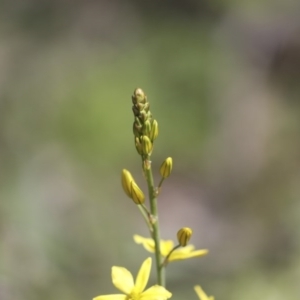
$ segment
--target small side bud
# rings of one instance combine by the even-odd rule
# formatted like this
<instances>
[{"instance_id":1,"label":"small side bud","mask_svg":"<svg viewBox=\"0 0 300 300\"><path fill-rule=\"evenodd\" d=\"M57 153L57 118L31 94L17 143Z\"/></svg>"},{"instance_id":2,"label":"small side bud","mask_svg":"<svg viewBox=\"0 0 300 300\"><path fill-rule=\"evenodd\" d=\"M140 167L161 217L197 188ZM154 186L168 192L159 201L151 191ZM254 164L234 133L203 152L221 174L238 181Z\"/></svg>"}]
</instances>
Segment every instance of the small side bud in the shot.
<instances>
[{"instance_id":1,"label":"small side bud","mask_svg":"<svg viewBox=\"0 0 300 300\"><path fill-rule=\"evenodd\" d=\"M131 185L132 181L134 181L132 176L130 172L128 170L124 169L122 171L122 186L124 191L129 198L131 198Z\"/></svg>"},{"instance_id":2,"label":"small side bud","mask_svg":"<svg viewBox=\"0 0 300 300\"><path fill-rule=\"evenodd\" d=\"M136 105L134 105L132 106L132 110L133 112L135 117L138 117L140 113L140 111Z\"/></svg>"},{"instance_id":3,"label":"small side bud","mask_svg":"<svg viewBox=\"0 0 300 300\"><path fill-rule=\"evenodd\" d=\"M148 115L146 111L140 111L139 117L141 121L141 123L143 123L148 119Z\"/></svg>"},{"instance_id":4,"label":"small side bud","mask_svg":"<svg viewBox=\"0 0 300 300\"><path fill-rule=\"evenodd\" d=\"M158 124L156 120L153 120L150 133L149 135L150 139L152 142L157 138L158 134Z\"/></svg>"},{"instance_id":5,"label":"small side bud","mask_svg":"<svg viewBox=\"0 0 300 300\"><path fill-rule=\"evenodd\" d=\"M135 146L137 151L139 155L142 155L143 154L143 150L142 145L140 142L140 140L137 136L135 139Z\"/></svg>"},{"instance_id":6,"label":"small side bud","mask_svg":"<svg viewBox=\"0 0 300 300\"><path fill-rule=\"evenodd\" d=\"M144 156L145 155L150 155L152 151L153 145L149 138L147 136L143 135L141 138L142 148Z\"/></svg>"},{"instance_id":7,"label":"small side bud","mask_svg":"<svg viewBox=\"0 0 300 300\"><path fill-rule=\"evenodd\" d=\"M140 136L140 132L138 127L136 123L133 123L133 132L135 137L139 137Z\"/></svg>"},{"instance_id":8,"label":"small side bud","mask_svg":"<svg viewBox=\"0 0 300 300\"><path fill-rule=\"evenodd\" d=\"M134 203L139 205L144 203L145 199L144 193L142 191L135 182L136 181L132 181L131 184L131 189L132 197L131 197L134 202Z\"/></svg>"},{"instance_id":9,"label":"small side bud","mask_svg":"<svg viewBox=\"0 0 300 300\"><path fill-rule=\"evenodd\" d=\"M146 120L143 125L143 128L142 132L143 130L143 135L147 135L149 137L151 129L151 124L149 120Z\"/></svg>"},{"instance_id":10,"label":"small side bud","mask_svg":"<svg viewBox=\"0 0 300 300\"><path fill-rule=\"evenodd\" d=\"M183 227L185 228L181 228L177 233L177 239L179 244L183 247L185 247L189 241L192 235L192 229L187 227Z\"/></svg>"},{"instance_id":11,"label":"small side bud","mask_svg":"<svg viewBox=\"0 0 300 300\"><path fill-rule=\"evenodd\" d=\"M128 170L124 169L123 168L122 175L122 185L123 189L127 196L133 200L135 204L143 204L145 200L145 198L144 194L140 188L138 186L134 180L131 174Z\"/></svg>"},{"instance_id":12,"label":"small side bud","mask_svg":"<svg viewBox=\"0 0 300 300\"><path fill-rule=\"evenodd\" d=\"M173 162L171 157L168 157L162 164L160 168L160 173L163 178L166 178L170 176L172 170Z\"/></svg>"}]
</instances>

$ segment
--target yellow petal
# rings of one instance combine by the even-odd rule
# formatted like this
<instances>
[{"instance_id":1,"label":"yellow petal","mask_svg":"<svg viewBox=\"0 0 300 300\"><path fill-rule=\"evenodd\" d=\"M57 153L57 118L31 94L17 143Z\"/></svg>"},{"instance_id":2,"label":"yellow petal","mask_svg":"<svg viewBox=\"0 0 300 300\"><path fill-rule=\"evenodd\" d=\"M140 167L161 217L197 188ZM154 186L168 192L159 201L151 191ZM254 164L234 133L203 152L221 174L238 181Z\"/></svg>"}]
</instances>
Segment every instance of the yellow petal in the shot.
<instances>
[{"instance_id":1,"label":"yellow petal","mask_svg":"<svg viewBox=\"0 0 300 300\"><path fill-rule=\"evenodd\" d=\"M141 236L137 235L134 235L133 237L135 242L138 244L142 244L145 249L150 252L153 253L155 252L154 240L151 238L145 238Z\"/></svg>"},{"instance_id":2,"label":"yellow petal","mask_svg":"<svg viewBox=\"0 0 300 300\"><path fill-rule=\"evenodd\" d=\"M173 248L174 246L174 244L172 240L162 240L160 241L160 245L161 255L165 257L166 257Z\"/></svg>"},{"instance_id":3,"label":"yellow petal","mask_svg":"<svg viewBox=\"0 0 300 300\"><path fill-rule=\"evenodd\" d=\"M167 290L164 287L157 285L151 287L141 294L140 299L141 300L164 300L170 298L171 298L172 294Z\"/></svg>"},{"instance_id":4,"label":"yellow petal","mask_svg":"<svg viewBox=\"0 0 300 300\"><path fill-rule=\"evenodd\" d=\"M212 300L215 298L211 297L208 297L201 287L198 285L193 287L195 288L194 289L200 300Z\"/></svg>"},{"instance_id":5,"label":"yellow petal","mask_svg":"<svg viewBox=\"0 0 300 300\"><path fill-rule=\"evenodd\" d=\"M127 295L129 295L133 289L134 287L134 283L132 275L127 269L122 267L118 267L114 266L113 268L112 266L112 281L114 285L114 286Z\"/></svg>"},{"instance_id":6,"label":"yellow petal","mask_svg":"<svg viewBox=\"0 0 300 300\"><path fill-rule=\"evenodd\" d=\"M137 276L135 285L134 290L135 293L140 294L145 288L148 282L151 269L152 261L151 257L148 257L143 263L139 271Z\"/></svg>"},{"instance_id":7,"label":"yellow petal","mask_svg":"<svg viewBox=\"0 0 300 300\"><path fill-rule=\"evenodd\" d=\"M169 261L182 260L191 258L196 257L200 257L205 255L209 252L208 251L207 249L200 249L202 250L198 250L187 253L184 251L175 251L170 255L169 260Z\"/></svg>"},{"instance_id":8,"label":"yellow petal","mask_svg":"<svg viewBox=\"0 0 300 300\"><path fill-rule=\"evenodd\" d=\"M92 299L94 300L126 300L126 297L128 296L121 294L113 294L111 295L107 295L99 296Z\"/></svg>"},{"instance_id":9,"label":"yellow petal","mask_svg":"<svg viewBox=\"0 0 300 300\"><path fill-rule=\"evenodd\" d=\"M187 253L190 253L191 252L195 249L194 245L190 244L191 245L188 245L182 248L177 249L173 252Z\"/></svg>"}]
</instances>

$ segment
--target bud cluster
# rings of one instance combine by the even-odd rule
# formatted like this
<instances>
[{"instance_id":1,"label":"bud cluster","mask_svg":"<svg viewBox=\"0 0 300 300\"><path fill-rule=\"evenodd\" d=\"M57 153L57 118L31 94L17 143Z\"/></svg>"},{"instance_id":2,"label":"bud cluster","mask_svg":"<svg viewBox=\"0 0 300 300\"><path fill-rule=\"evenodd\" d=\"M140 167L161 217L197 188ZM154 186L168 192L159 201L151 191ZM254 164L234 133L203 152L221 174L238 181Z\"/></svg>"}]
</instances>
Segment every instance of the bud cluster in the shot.
<instances>
[{"instance_id":1,"label":"bud cluster","mask_svg":"<svg viewBox=\"0 0 300 300\"><path fill-rule=\"evenodd\" d=\"M153 141L157 138L158 134L158 125L157 121L153 119L150 110L150 105L145 94L142 89L138 88L134 90L132 98L133 106L132 108L134 116L133 130L135 141L136 150L140 154L138 155L147 156L151 155L153 148Z\"/></svg>"}]
</instances>

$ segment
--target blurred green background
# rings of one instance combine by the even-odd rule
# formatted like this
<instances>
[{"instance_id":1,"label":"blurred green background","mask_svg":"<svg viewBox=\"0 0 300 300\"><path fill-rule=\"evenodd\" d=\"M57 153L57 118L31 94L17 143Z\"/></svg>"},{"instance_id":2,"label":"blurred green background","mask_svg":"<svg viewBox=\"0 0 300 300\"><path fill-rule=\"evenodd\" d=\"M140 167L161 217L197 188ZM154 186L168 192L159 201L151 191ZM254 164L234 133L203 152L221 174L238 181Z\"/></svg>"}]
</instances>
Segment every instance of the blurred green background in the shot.
<instances>
[{"instance_id":1,"label":"blurred green background","mask_svg":"<svg viewBox=\"0 0 300 300\"><path fill-rule=\"evenodd\" d=\"M150 255L133 243L132 234L148 234L138 210L122 191L120 177L122 168L129 169L141 187L145 188L140 161L133 144L131 98L134 87L144 88L151 105L151 111L161 127L152 160L157 181L160 163L168 156L174 157L173 175L165 182L159 202L160 218L163 239L174 239L178 228L189 225L195 231L191 242L199 248L207 248L211 251L207 257L172 263L168 269L168 288L173 294L173 299L197 299L192 287L197 283L219 300L281 299L300 300L300 250L300 2L296 0L277 1L163 0L102 1L32 0L2 0L0 6L0 300L50 300L54 299L75 300L90 299L95 296L117 292L110 281L111 265L124 266L136 274L142 261ZM149 285L156 281L153 270Z\"/></svg>"}]
</instances>

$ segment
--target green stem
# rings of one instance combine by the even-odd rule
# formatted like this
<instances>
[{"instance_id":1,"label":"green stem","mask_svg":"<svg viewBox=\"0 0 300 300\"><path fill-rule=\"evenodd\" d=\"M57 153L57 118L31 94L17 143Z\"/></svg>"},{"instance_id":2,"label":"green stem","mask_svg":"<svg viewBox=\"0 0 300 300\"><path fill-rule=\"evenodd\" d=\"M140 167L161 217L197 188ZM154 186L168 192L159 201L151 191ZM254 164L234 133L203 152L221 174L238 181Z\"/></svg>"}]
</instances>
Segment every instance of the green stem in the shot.
<instances>
[{"instance_id":1,"label":"green stem","mask_svg":"<svg viewBox=\"0 0 300 300\"><path fill-rule=\"evenodd\" d=\"M152 224L153 232L152 236L154 240L155 244L155 257L156 261L157 279L158 285L165 286L165 270L161 263L160 240L160 235L158 218L157 203L157 194L155 189L151 165L149 158L144 159L144 169L148 186L149 197L150 203L150 209L152 220Z\"/></svg>"},{"instance_id":2,"label":"green stem","mask_svg":"<svg viewBox=\"0 0 300 300\"><path fill-rule=\"evenodd\" d=\"M179 249L177 248L181 247L181 245L178 245L174 247L168 254L163 262L161 266L161 268L165 268L167 266L169 257L170 257L174 250Z\"/></svg>"},{"instance_id":3,"label":"green stem","mask_svg":"<svg viewBox=\"0 0 300 300\"><path fill-rule=\"evenodd\" d=\"M140 205L137 205L147 225L151 235L152 235L153 229L152 230L152 225L150 221L150 214L147 208L144 204Z\"/></svg>"},{"instance_id":4,"label":"green stem","mask_svg":"<svg viewBox=\"0 0 300 300\"><path fill-rule=\"evenodd\" d=\"M161 178L160 183L159 181L158 189L160 189L165 178Z\"/></svg>"}]
</instances>

